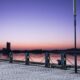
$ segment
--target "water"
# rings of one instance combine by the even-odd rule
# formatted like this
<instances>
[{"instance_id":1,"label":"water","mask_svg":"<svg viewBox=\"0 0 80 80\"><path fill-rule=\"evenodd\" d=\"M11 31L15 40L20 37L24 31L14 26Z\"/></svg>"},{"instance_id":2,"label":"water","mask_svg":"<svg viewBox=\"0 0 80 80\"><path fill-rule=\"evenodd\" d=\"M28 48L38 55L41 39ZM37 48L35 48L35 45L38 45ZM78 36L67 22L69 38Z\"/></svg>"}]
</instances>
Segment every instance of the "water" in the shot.
<instances>
[{"instance_id":1,"label":"water","mask_svg":"<svg viewBox=\"0 0 80 80\"><path fill-rule=\"evenodd\" d=\"M45 61L45 55L43 54L30 54L30 61L33 62L37 62L44 63ZM58 61L56 61L61 59L60 54L51 54L50 57L50 63L54 63L58 64ZM25 61L25 54L21 53L19 54L13 54L13 60L16 60ZM70 55L67 55L66 59L67 63L67 64L72 65L74 65L74 56ZM1 53L0 58L1 59L6 59L9 58L5 55L2 55ZM77 60L79 67L80 65L80 55L78 55Z\"/></svg>"}]
</instances>

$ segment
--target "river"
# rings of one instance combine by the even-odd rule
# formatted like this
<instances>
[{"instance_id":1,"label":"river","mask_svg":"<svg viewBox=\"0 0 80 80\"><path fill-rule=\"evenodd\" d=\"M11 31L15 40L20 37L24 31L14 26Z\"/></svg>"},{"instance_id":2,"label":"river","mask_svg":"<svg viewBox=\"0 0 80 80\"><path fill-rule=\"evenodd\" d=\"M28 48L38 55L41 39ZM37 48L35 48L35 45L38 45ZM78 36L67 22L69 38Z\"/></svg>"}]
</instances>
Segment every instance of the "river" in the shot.
<instances>
[{"instance_id":1,"label":"river","mask_svg":"<svg viewBox=\"0 0 80 80\"><path fill-rule=\"evenodd\" d=\"M45 61L45 55L43 54L30 54L30 61L33 62L40 62L44 63ZM61 59L61 58L60 54L50 54L50 63L54 63L58 64L58 61L56 61ZM19 54L13 54L13 60L16 60L25 61L25 54L21 53ZM70 55L67 55L66 58L66 63L70 65L74 65L74 56ZM0 54L0 59L6 59L9 58L5 55ZM77 58L77 62L80 67L80 55L78 55Z\"/></svg>"}]
</instances>

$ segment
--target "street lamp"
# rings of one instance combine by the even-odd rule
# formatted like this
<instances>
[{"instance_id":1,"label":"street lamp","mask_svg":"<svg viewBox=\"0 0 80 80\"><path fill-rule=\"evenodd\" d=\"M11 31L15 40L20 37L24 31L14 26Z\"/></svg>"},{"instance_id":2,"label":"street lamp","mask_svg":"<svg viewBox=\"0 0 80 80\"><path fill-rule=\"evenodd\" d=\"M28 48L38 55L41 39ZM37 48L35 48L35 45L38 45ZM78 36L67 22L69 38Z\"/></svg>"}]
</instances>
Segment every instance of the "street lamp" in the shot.
<instances>
[{"instance_id":1,"label":"street lamp","mask_svg":"<svg viewBox=\"0 0 80 80\"><path fill-rule=\"evenodd\" d=\"M73 7L74 19L74 46L76 52L76 0L73 0ZM75 52L74 60L75 58L74 62L75 60L75 73L77 73L77 53Z\"/></svg>"}]
</instances>

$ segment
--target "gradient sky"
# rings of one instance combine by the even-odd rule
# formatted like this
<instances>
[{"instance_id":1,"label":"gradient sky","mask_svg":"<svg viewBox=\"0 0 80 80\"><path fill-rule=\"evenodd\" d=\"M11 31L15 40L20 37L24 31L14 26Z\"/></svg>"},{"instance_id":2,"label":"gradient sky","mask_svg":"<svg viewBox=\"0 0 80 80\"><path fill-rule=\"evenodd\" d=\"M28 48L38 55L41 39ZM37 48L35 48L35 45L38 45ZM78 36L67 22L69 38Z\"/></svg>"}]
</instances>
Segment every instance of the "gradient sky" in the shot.
<instances>
[{"instance_id":1,"label":"gradient sky","mask_svg":"<svg viewBox=\"0 0 80 80\"><path fill-rule=\"evenodd\" d=\"M69 48L73 48L74 46L74 28L73 7L73 0L0 0L0 48L5 47L6 41L11 42L13 50L14 48L25 49L34 49L38 48L45 49L51 49L58 48L56 49ZM77 0L77 47L80 48L80 0Z\"/></svg>"}]
</instances>

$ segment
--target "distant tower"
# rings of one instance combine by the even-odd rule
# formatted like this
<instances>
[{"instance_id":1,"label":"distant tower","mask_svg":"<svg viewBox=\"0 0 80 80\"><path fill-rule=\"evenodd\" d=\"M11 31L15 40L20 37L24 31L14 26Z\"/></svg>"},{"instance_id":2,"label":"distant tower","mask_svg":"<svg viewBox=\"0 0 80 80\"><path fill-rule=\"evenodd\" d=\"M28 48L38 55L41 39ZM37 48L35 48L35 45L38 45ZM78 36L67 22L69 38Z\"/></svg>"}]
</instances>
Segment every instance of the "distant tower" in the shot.
<instances>
[{"instance_id":1,"label":"distant tower","mask_svg":"<svg viewBox=\"0 0 80 80\"><path fill-rule=\"evenodd\" d=\"M6 47L7 50L10 50L11 48L11 43L9 42L7 42Z\"/></svg>"},{"instance_id":2,"label":"distant tower","mask_svg":"<svg viewBox=\"0 0 80 80\"><path fill-rule=\"evenodd\" d=\"M11 44L12 43L8 42L6 44L6 53L9 57L9 55L11 48Z\"/></svg>"},{"instance_id":3,"label":"distant tower","mask_svg":"<svg viewBox=\"0 0 80 80\"><path fill-rule=\"evenodd\" d=\"M3 48L3 54L8 55L8 57L11 49L11 43L9 42L6 43L6 48Z\"/></svg>"}]
</instances>

